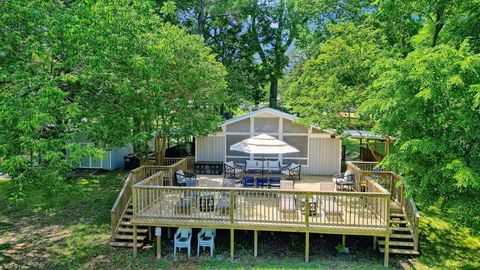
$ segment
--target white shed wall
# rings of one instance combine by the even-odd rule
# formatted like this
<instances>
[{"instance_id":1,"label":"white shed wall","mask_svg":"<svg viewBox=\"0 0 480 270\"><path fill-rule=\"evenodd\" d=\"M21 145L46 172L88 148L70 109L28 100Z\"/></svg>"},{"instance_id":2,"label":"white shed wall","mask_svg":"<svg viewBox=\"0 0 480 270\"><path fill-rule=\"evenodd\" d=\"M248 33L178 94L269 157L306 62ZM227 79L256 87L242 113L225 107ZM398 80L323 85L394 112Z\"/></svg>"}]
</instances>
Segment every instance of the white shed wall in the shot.
<instances>
[{"instance_id":1,"label":"white shed wall","mask_svg":"<svg viewBox=\"0 0 480 270\"><path fill-rule=\"evenodd\" d=\"M225 136L206 136L204 137L196 137L195 148L196 146L195 153L196 157L196 161L216 161L223 162L225 159Z\"/></svg>"},{"instance_id":2,"label":"white shed wall","mask_svg":"<svg viewBox=\"0 0 480 270\"><path fill-rule=\"evenodd\" d=\"M340 173L341 167L341 140L337 138L309 138L309 166L302 167L302 173L306 174L323 175L332 175Z\"/></svg>"}]
</instances>

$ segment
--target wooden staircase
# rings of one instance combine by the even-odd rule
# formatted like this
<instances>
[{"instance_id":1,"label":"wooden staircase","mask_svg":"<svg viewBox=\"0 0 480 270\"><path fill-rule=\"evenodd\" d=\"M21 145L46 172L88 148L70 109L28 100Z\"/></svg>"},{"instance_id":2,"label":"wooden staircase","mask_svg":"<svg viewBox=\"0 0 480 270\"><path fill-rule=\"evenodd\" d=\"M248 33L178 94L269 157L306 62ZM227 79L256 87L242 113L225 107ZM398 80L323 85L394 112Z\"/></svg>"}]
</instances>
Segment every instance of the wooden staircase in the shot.
<instances>
[{"instance_id":1,"label":"wooden staircase","mask_svg":"<svg viewBox=\"0 0 480 270\"><path fill-rule=\"evenodd\" d=\"M124 211L119 224L114 233L110 245L116 247L124 247L133 248L133 227L130 223L133 213L133 208L131 202L129 203ZM151 247L147 244L148 236L148 227L144 227L138 226L137 229L137 248L146 248Z\"/></svg>"},{"instance_id":2,"label":"wooden staircase","mask_svg":"<svg viewBox=\"0 0 480 270\"><path fill-rule=\"evenodd\" d=\"M390 227L392 231L389 242L389 254L415 255L419 255L419 253L415 246L414 237L411 231L410 225L406 218L405 214L402 212L392 212L390 215ZM381 253L385 252L385 239L378 239L378 246Z\"/></svg>"}]
</instances>

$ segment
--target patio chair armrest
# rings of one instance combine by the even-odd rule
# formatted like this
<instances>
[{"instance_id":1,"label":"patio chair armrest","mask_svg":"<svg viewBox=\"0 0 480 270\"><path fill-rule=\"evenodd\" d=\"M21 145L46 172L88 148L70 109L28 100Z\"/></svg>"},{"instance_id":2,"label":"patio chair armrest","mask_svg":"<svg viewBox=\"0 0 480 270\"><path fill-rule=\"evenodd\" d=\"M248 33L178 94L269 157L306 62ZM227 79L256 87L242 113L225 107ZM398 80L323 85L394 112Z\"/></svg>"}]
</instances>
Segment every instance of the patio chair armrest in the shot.
<instances>
[{"instance_id":1,"label":"patio chair armrest","mask_svg":"<svg viewBox=\"0 0 480 270\"><path fill-rule=\"evenodd\" d=\"M234 163L234 165L235 169L239 169L243 170L243 166L242 165L238 163Z\"/></svg>"},{"instance_id":2,"label":"patio chair armrest","mask_svg":"<svg viewBox=\"0 0 480 270\"><path fill-rule=\"evenodd\" d=\"M290 165L286 164L288 165L285 165L281 166L281 170L283 171L284 170L288 170Z\"/></svg>"}]
</instances>

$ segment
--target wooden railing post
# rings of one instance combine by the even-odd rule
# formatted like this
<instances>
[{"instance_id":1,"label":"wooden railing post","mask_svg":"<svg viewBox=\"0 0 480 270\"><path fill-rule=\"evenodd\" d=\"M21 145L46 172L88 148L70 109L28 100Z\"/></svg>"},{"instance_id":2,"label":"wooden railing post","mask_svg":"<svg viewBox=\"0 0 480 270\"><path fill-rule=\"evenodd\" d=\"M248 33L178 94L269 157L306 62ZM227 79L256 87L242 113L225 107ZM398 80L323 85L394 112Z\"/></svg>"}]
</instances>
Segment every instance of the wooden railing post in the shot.
<instances>
[{"instance_id":1,"label":"wooden railing post","mask_svg":"<svg viewBox=\"0 0 480 270\"><path fill-rule=\"evenodd\" d=\"M305 199L305 221L307 229L309 227L310 219L309 220L310 214L310 192L306 192Z\"/></svg>"},{"instance_id":2,"label":"wooden railing post","mask_svg":"<svg viewBox=\"0 0 480 270\"><path fill-rule=\"evenodd\" d=\"M229 211L230 219L230 223L234 224L234 205L235 207L234 201L235 197L234 199L234 191L232 190L229 191L230 199L230 204L229 208L230 207Z\"/></svg>"},{"instance_id":3,"label":"wooden railing post","mask_svg":"<svg viewBox=\"0 0 480 270\"><path fill-rule=\"evenodd\" d=\"M135 186L132 186L132 202L133 214L132 219L135 219L137 215L137 206L138 208L137 202L138 198L137 197L137 190Z\"/></svg>"}]
</instances>

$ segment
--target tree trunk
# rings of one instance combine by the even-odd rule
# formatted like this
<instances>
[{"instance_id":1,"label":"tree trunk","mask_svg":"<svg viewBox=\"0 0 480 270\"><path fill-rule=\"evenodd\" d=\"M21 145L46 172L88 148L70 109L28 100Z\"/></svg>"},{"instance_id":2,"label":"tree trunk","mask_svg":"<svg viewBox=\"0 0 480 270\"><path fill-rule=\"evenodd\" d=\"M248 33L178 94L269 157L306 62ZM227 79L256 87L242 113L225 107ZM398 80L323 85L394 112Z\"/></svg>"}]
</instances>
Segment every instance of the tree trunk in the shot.
<instances>
[{"instance_id":1,"label":"tree trunk","mask_svg":"<svg viewBox=\"0 0 480 270\"><path fill-rule=\"evenodd\" d=\"M167 146L167 137L166 135L160 136L162 135L157 135L155 138L155 150L156 164L157 166L161 166L164 164L165 158L165 154Z\"/></svg>"},{"instance_id":2,"label":"tree trunk","mask_svg":"<svg viewBox=\"0 0 480 270\"><path fill-rule=\"evenodd\" d=\"M434 24L434 31L432 39L432 43L431 46L434 47L436 46L440 32L443 28L444 27L444 23L441 23L441 22L443 15L443 10L439 10L436 14L436 18Z\"/></svg>"},{"instance_id":3,"label":"tree trunk","mask_svg":"<svg viewBox=\"0 0 480 270\"><path fill-rule=\"evenodd\" d=\"M270 78L270 92L269 103L269 107L273 108L277 108L277 104L278 86L278 78L274 75L272 74Z\"/></svg>"},{"instance_id":4,"label":"tree trunk","mask_svg":"<svg viewBox=\"0 0 480 270\"><path fill-rule=\"evenodd\" d=\"M205 0L199 0L199 3L198 20L197 30L199 35L203 36L204 27L205 21Z\"/></svg>"}]
</instances>

